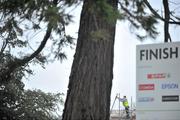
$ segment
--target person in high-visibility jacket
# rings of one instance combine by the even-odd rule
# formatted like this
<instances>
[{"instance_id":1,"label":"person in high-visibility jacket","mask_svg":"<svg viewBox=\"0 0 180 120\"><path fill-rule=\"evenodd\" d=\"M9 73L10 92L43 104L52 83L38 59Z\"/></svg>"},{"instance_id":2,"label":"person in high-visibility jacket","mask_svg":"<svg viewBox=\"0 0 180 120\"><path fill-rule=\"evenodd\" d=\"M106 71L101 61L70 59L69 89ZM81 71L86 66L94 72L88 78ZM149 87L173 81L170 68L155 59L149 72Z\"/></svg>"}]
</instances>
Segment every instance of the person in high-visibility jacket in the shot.
<instances>
[{"instance_id":1,"label":"person in high-visibility jacket","mask_svg":"<svg viewBox=\"0 0 180 120\"><path fill-rule=\"evenodd\" d=\"M129 106L128 101L125 95L123 98L119 98L119 99L122 103L125 108L126 113L126 117L129 118L130 117L129 114Z\"/></svg>"}]
</instances>

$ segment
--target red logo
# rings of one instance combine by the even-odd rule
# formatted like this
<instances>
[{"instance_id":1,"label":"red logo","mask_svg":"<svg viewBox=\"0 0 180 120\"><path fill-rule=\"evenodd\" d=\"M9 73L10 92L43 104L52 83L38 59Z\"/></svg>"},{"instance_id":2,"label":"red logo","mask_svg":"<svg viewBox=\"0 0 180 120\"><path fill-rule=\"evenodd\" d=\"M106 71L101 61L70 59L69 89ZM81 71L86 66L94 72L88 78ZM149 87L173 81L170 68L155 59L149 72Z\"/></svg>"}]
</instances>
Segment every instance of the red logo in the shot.
<instances>
[{"instance_id":1,"label":"red logo","mask_svg":"<svg viewBox=\"0 0 180 120\"><path fill-rule=\"evenodd\" d=\"M165 73L159 73L155 74L147 74L147 78L150 79L162 79L167 77L167 74Z\"/></svg>"},{"instance_id":2,"label":"red logo","mask_svg":"<svg viewBox=\"0 0 180 120\"><path fill-rule=\"evenodd\" d=\"M140 84L139 86L139 90L154 90L155 88L154 84Z\"/></svg>"}]
</instances>

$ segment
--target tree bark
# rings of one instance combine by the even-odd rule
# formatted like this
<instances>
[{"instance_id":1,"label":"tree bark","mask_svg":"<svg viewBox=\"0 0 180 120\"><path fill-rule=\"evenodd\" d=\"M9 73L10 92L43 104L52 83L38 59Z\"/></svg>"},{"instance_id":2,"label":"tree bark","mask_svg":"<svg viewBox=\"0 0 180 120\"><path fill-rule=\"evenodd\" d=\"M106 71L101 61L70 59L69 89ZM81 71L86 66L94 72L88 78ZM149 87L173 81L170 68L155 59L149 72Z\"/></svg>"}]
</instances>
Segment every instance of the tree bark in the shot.
<instances>
[{"instance_id":1,"label":"tree bark","mask_svg":"<svg viewBox=\"0 0 180 120\"><path fill-rule=\"evenodd\" d=\"M115 29L116 21L112 22L108 22L101 14L101 12L95 11L93 12L92 6L95 4L96 0L84 0L83 8L82 8L80 24L77 45L76 50L69 80L69 84L68 88L67 97L63 114L63 120L109 120L110 97L113 75L113 63L114 47ZM115 9L117 9L117 0L105 0ZM91 34L98 31L105 31L105 34L99 38Z\"/></svg>"}]
</instances>

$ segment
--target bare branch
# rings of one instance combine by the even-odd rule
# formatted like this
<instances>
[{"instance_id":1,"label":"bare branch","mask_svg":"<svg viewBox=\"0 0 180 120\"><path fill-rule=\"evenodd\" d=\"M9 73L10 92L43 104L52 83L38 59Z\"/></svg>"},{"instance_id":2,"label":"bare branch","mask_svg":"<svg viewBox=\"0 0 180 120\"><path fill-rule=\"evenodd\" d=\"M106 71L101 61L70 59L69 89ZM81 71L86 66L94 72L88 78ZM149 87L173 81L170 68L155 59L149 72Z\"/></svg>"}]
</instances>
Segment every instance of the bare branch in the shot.
<instances>
[{"instance_id":1,"label":"bare branch","mask_svg":"<svg viewBox=\"0 0 180 120\"><path fill-rule=\"evenodd\" d=\"M0 52L0 61L2 59L3 53L7 46L8 42L6 40L4 41L3 42Z\"/></svg>"},{"instance_id":2,"label":"bare branch","mask_svg":"<svg viewBox=\"0 0 180 120\"><path fill-rule=\"evenodd\" d=\"M155 11L147 0L144 0L144 2L149 9L155 16L156 17L161 20L164 21L164 19Z\"/></svg>"},{"instance_id":3,"label":"bare branch","mask_svg":"<svg viewBox=\"0 0 180 120\"><path fill-rule=\"evenodd\" d=\"M169 30L169 26L170 14L168 0L163 0L164 12L165 19L164 24L164 42L168 42L168 39L170 38L169 35L170 37Z\"/></svg>"},{"instance_id":4,"label":"bare branch","mask_svg":"<svg viewBox=\"0 0 180 120\"><path fill-rule=\"evenodd\" d=\"M1 56L5 49L7 45L7 42L5 41L4 40L0 51L0 56Z\"/></svg>"},{"instance_id":5,"label":"bare branch","mask_svg":"<svg viewBox=\"0 0 180 120\"><path fill-rule=\"evenodd\" d=\"M180 17L175 16L174 14L170 13L171 16L180 21ZM175 20L171 18L174 22Z\"/></svg>"},{"instance_id":6,"label":"bare branch","mask_svg":"<svg viewBox=\"0 0 180 120\"><path fill-rule=\"evenodd\" d=\"M178 5L180 4L180 2L169 1L169 3L173 4Z\"/></svg>"},{"instance_id":7,"label":"bare branch","mask_svg":"<svg viewBox=\"0 0 180 120\"><path fill-rule=\"evenodd\" d=\"M162 21L164 22L166 20L162 17L155 11L147 0L144 0L144 2L149 9L155 16L156 17ZM175 24L180 25L180 22L178 21L168 21L169 24Z\"/></svg>"}]
</instances>

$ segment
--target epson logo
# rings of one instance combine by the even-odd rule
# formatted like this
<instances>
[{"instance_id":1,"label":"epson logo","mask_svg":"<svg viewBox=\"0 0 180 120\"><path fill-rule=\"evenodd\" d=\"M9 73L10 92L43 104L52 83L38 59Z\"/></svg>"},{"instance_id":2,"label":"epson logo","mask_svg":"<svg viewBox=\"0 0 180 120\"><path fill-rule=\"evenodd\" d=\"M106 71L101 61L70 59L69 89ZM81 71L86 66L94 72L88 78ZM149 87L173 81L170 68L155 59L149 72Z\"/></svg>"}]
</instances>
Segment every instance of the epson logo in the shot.
<instances>
[{"instance_id":1,"label":"epson logo","mask_svg":"<svg viewBox=\"0 0 180 120\"><path fill-rule=\"evenodd\" d=\"M166 83L168 84L164 83L166 84L162 84L161 88L164 89L178 89L179 88L178 84L174 83Z\"/></svg>"},{"instance_id":2,"label":"epson logo","mask_svg":"<svg viewBox=\"0 0 180 120\"><path fill-rule=\"evenodd\" d=\"M156 60L167 59L178 58L178 49L179 51L178 47L169 47L171 48L166 48L152 49L146 49L140 50L140 58L141 62L143 60L152 60L152 59Z\"/></svg>"}]
</instances>

